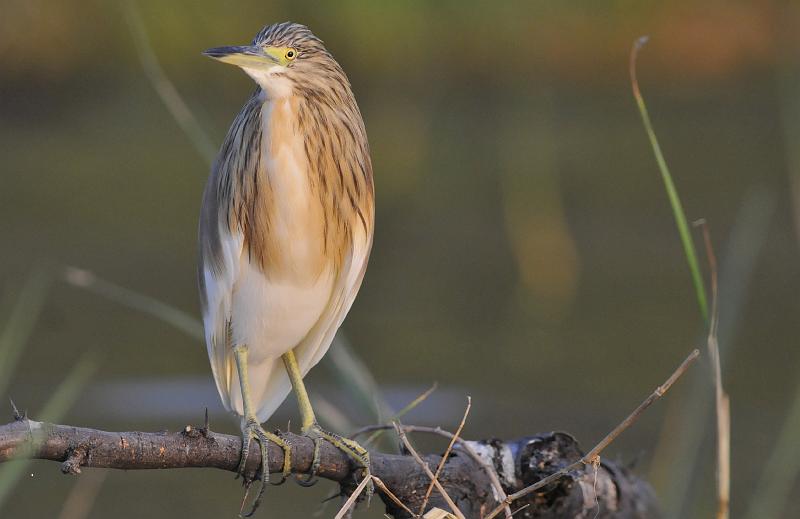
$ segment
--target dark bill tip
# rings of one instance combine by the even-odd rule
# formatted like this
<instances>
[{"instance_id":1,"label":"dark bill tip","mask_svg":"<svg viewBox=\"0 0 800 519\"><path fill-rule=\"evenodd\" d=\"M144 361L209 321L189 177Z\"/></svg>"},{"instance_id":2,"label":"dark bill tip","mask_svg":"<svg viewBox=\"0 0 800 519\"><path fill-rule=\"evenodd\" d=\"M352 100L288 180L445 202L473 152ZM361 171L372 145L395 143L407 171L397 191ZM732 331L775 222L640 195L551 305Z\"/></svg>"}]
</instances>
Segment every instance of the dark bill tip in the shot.
<instances>
[{"instance_id":1,"label":"dark bill tip","mask_svg":"<svg viewBox=\"0 0 800 519\"><path fill-rule=\"evenodd\" d=\"M219 47L208 49L202 52L203 55L213 58L221 58L232 55L237 54L244 54L248 53L249 47L241 46L222 46L224 47Z\"/></svg>"}]
</instances>

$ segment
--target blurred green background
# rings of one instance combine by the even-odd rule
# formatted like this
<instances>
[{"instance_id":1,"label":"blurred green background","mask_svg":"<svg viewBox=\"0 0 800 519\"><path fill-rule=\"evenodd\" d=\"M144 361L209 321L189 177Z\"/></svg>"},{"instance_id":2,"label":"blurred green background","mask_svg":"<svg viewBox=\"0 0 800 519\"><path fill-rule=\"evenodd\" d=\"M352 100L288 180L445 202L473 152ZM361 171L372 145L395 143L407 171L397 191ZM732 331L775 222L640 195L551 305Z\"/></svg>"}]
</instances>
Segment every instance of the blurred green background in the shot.
<instances>
[{"instance_id":1,"label":"blurred green background","mask_svg":"<svg viewBox=\"0 0 800 519\"><path fill-rule=\"evenodd\" d=\"M511 438L554 429L569 431L588 449L670 373L692 347L704 347L704 328L663 186L631 94L627 68L631 42L643 33L652 36L638 63L641 87L690 220L707 218L722 266L721 308L724 381L732 401L733 512L742 517L762 480L763 469L788 418L800 371L796 316L800 310L797 213L800 200L800 8L792 2L476 2L139 1L135 4L102 1L0 0L0 153L3 163L0 191L0 323L14 311L30 271L43 268L55 276L5 392L35 417L85 351L97 358L97 369L61 422L107 429L175 430L200 421L208 406L214 429L234 433L238 423L220 409L203 344L168 324L61 281L61 269L69 264L197 316L195 257L196 223L208 163L159 97L143 67L136 29L143 29L162 70L172 83L214 147L253 88L245 74L200 56L206 47L247 42L265 24L287 20L303 22L322 38L350 76L368 130L375 173L378 212L375 245L363 287L342 329L379 384L387 401L397 410L438 380L439 389L403 420L455 428L470 394L474 403L464 436ZM207 470L148 472L85 471L80 478L62 476L53 463L33 462L3 505L4 517L235 517L242 490L229 473ZM707 517L714 508L713 417L702 404L711 390L706 360L605 452L606 457L631 464L655 485L668 517ZM338 503L319 504L337 488L326 481L309 491L290 484L269 490L260 517L333 517ZM307 379L312 395L361 426L372 419L351 401L325 360ZM291 397L271 421L274 428L298 419ZM800 502L780 502L778 518L800 516ZM781 453L791 492L795 491L793 453ZM383 517L380 501L357 517Z\"/></svg>"}]
</instances>

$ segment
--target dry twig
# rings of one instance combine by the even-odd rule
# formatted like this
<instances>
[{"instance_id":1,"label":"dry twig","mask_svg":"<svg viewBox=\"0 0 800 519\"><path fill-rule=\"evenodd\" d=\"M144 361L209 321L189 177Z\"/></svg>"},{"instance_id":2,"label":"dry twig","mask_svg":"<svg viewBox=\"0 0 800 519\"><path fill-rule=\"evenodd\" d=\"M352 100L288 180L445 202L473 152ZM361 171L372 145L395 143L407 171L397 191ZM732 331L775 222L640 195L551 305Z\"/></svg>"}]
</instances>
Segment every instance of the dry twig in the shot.
<instances>
[{"instance_id":1,"label":"dry twig","mask_svg":"<svg viewBox=\"0 0 800 519\"><path fill-rule=\"evenodd\" d=\"M594 464L598 462L600 453L618 437L624 431L637 421L641 414L668 391L675 381L683 375L688 368L699 356L699 350L694 349L665 382L664 384L656 388L654 392L648 397L629 415L591 450L579 460L543 479L507 497L502 504L498 506L487 515L484 519L491 519L497 516L503 509L504 505L509 505L514 501L523 497L556 481L570 472L584 465Z\"/></svg>"},{"instance_id":2,"label":"dry twig","mask_svg":"<svg viewBox=\"0 0 800 519\"><path fill-rule=\"evenodd\" d=\"M381 479L373 475L372 479L376 487L381 491L391 500L410 515L415 518L415 514L385 485Z\"/></svg>"},{"instance_id":3,"label":"dry twig","mask_svg":"<svg viewBox=\"0 0 800 519\"><path fill-rule=\"evenodd\" d=\"M422 515L425 511L427 505L432 491L434 487L434 481L438 481L439 476L446 462L455 443L458 439L464 426L471 407L471 397L467 396L467 405L461 421L456 431L450 441L438 465L433 479L427 489L419 511L418 515Z\"/></svg>"},{"instance_id":4,"label":"dry twig","mask_svg":"<svg viewBox=\"0 0 800 519\"><path fill-rule=\"evenodd\" d=\"M711 314L707 343L709 355L711 361L712 377L715 389L717 433L717 519L727 519L729 515L730 493L730 406L729 397L725 392L722 385L721 365L718 340L718 324L719 320L717 263L710 236L709 226L705 220L697 220L693 225L701 227L710 271L712 303Z\"/></svg>"},{"instance_id":5,"label":"dry twig","mask_svg":"<svg viewBox=\"0 0 800 519\"><path fill-rule=\"evenodd\" d=\"M364 477L354 491L348 498L342 507L336 515L334 519L340 519L344 518L348 514L358 498L363 492L367 485L371 481L372 477Z\"/></svg>"},{"instance_id":6,"label":"dry twig","mask_svg":"<svg viewBox=\"0 0 800 519\"><path fill-rule=\"evenodd\" d=\"M474 450L470 443L439 427L412 425L398 425L406 432L413 432L437 435L449 439L455 438L455 441L462 450L476 463L483 469L489 479L496 498L499 502L503 502L507 499L507 495L500 481L496 470L480 456ZM363 427L351 434L354 437L374 431L392 429L395 425L387 425L380 424ZM506 507L506 518L510 512L510 507Z\"/></svg>"},{"instance_id":7,"label":"dry twig","mask_svg":"<svg viewBox=\"0 0 800 519\"><path fill-rule=\"evenodd\" d=\"M394 425L396 431L398 435L405 447L428 476L452 511L459 519L465 519L463 514L455 504L452 499L425 462L418 454L409 441L405 433L396 421Z\"/></svg>"},{"instance_id":8,"label":"dry twig","mask_svg":"<svg viewBox=\"0 0 800 519\"><path fill-rule=\"evenodd\" d=\"M389 423L396 421L425 401L438 387L438 382L434 382L431 386L399 411L389 420ZM372 444L382 433L385 429L376 429L365 441L366 444ZM387 429L391 429L393 427L388 425Z\"/></svg>"}]
</instances>

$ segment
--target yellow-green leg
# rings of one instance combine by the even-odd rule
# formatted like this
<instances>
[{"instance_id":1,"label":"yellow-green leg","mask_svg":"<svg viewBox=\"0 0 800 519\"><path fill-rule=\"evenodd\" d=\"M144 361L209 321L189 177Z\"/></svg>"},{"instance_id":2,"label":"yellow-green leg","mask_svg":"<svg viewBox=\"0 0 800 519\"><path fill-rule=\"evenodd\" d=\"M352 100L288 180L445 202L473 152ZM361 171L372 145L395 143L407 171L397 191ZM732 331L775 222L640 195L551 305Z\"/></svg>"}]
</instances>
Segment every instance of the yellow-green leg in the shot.
<instances>
[{"instance_id":1,"label":"yellow-green leg","mask_svg":"<svg viewBox=\"0 0 800 519\"><path fill-rule=\"evenodd\" d=\"M239 377L243 405L242 430L242 448L240 461L237 471L237 476L245 477L245 468L250 446L253 438L259 443L262 463L261 470L261 488L258 496L254 502L251 511L244 516L251 516L258 507L265 488L264 485L269 482L269 475L268 452L267 446L269 441L273 442L283 449L284 453L283 480L291 473L291 451L290 444L279 436L264 429L256 416L252 403L250 392L248 364L248 349L246 345L238 345L233 348L233 352Z\"/></svg>"},{"instance_id":2,"label":"yellow-green leg","mask_svg":"<svg viewBox=\"0 0 800 519\"><path fill-rule=\"evenodd\" d=\"M324 439L345 453L364 470L364 477L370 478L370 465L369 452L355 441L325 430L318 425L312 406L302 379L300 368L293 350L291 350L282 356L297 399L301 415L302 433L315 441L315 447L314 460L312 465L311 476L315 474L319 466L319 440ZM372 483L367 485L371 494Z\"/></svg>"}]
</instances>

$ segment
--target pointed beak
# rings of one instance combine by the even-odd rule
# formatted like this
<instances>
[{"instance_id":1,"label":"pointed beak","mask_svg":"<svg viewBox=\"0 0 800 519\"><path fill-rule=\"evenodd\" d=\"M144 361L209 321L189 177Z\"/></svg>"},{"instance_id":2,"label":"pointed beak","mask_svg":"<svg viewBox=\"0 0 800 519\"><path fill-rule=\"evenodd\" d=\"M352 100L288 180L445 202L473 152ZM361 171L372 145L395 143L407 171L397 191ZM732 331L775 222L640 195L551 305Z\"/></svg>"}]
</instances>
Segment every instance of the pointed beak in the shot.
<instances>
[{"instance_id":1,"label":"pointed beak","mask_svg":"<svg viewBox=\"0 0 800 519\"><path fill-rule=\"evenodd\" d=\"M241 67L271 66L278 63L275 57L265 52L261 46L254 45L248 46L228 46L213 48L204 51L203 54L207 56L225 63L232 64Z\"/></svg>"}]
</instances>

